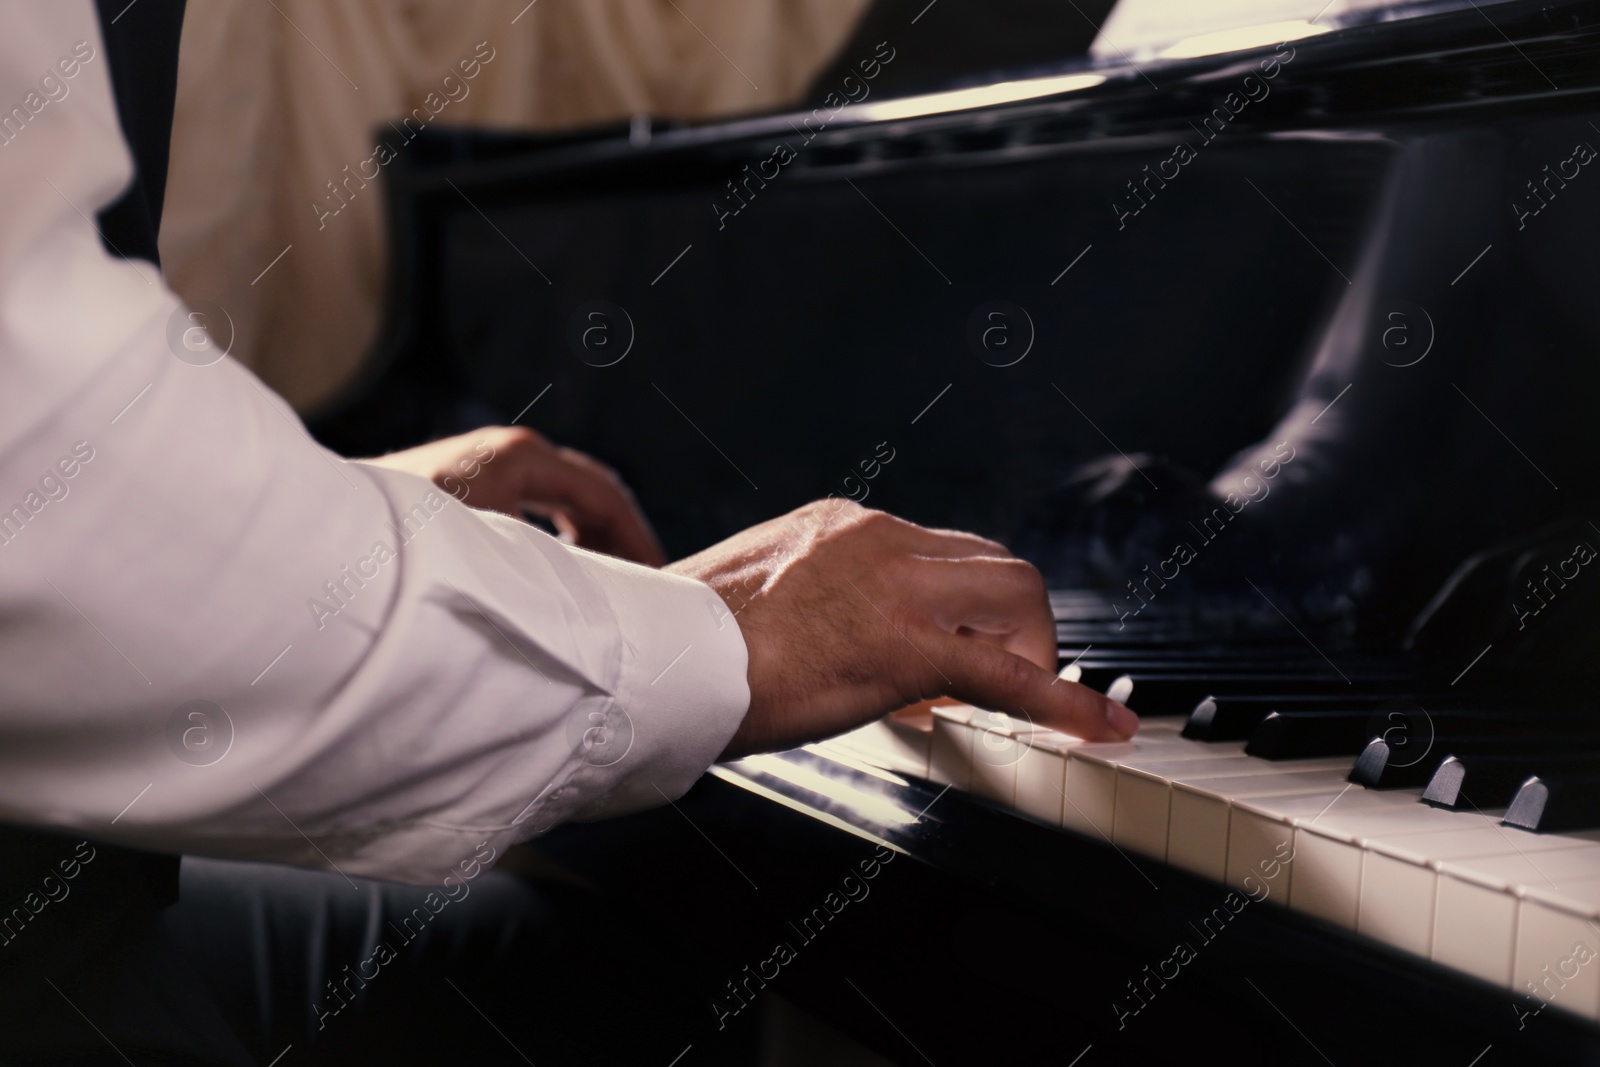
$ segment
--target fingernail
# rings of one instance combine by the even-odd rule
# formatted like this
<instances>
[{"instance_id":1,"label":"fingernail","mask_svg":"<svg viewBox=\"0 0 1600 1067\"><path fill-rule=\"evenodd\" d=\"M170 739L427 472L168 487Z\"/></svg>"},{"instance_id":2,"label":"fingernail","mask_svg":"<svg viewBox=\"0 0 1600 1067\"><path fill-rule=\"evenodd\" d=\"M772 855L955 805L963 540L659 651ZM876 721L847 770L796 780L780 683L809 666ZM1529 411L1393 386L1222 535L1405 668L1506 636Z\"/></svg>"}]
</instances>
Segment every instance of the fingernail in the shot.
<instances>
[{"instance_id":1,"label":"fingernail","mask_svg":"<svg viewBox=\"0 0 1600 1067\"><path fill-rule=\"evenodd\" d=\"M1107 698L1106 703L1106 718L1111 729L1124 738L1130 738L1136 734L1139 728L1139 720L1135 713L1119 702Z\"/></svg>"}]
</instances>

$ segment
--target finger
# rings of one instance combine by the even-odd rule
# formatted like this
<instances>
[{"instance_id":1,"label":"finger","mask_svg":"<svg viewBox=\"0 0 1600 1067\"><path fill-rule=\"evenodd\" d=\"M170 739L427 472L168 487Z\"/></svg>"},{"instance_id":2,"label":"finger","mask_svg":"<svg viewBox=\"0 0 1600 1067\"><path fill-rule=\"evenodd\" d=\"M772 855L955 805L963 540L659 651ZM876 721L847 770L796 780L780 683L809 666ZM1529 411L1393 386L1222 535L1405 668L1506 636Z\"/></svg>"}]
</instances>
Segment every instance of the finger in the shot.
<instances>
[{"instance_id":1,"label":"finger","mask_svg":"<svg viewBox=\"0 0 1600 1067\"><path fill-rule=\"evenodd\" d=\"M563 540L574 544L578 544L579 534L578 527L564 511L536 502L521 502L520 508L546 520L552 525Z\"/></svg>"},{"instance_id":2,"label":"finger","mask_svg":"<svg viewBox=\"0 0 1600 1067\"><path fill-rule=\"evenodd\" d=\"M535 456L524 472L519 491L521 498L559 513L570 522L580 545L656 567L665 562L661 548L643 515L629 494L610 471L582 454L562 449Z\"/></svg>"},{"instance_id":3,"label":"finger","mask_svg":"<svg viewBox=\"0 0 1600 1067\"><path fill-rule=\"evenodd\" d=\"M1132 711L1103 695L1078 684L1058 679L1055 674L1015 655L979 641L953 636L938 639L929 653L943 677L944 688L949 694L980 707L1026 717L1032 722L1089 740L1124 740L1138 730L1138 720Z\"/></svg>"},{"instance_id":4,"label":"finger","mask_svg":"<svg viewBox=\"0 0 1600 1067\"><path fill-rule=\"evenodd\" d=\"M427 454L433 468L429 476L435 483L469 506L520 517L520 502L515 471L541 453L550 451L550 446L538 433L525 427L488 426L472 432L436 441L415 451Z\"/></svg>"},{"instance_id":5,"label":"finger","mask_svg":"<svg viewBox=\"0 0 1600 1067\"><path fill-rule=\"evenodd\" d=\"M1024 560L985 558L923 560L915 569L917 598L924 604L928 619L951 633L974 634L1053 672L1057 661L1056 630L1045 584L1038 571Z\"/></svg>"}]
</instances>

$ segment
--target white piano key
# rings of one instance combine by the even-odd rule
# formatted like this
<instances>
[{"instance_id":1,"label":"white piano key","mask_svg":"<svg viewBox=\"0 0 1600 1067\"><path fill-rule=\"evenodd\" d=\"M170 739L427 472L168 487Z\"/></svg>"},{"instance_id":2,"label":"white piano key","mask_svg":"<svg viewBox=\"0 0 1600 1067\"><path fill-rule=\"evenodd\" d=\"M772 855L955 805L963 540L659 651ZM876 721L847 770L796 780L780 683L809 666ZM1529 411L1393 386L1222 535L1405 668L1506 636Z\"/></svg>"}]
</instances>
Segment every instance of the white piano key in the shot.
<instances>
[{"instance_id":1,"label":"white piano key","mask_svg":"<svg viewBox=\"0 0 1600 1067\"><path fill-rule=\"evenodd\" d=\"M1245 771L1253 764L1266 762L1243 756L1243 743L1211 743L1187 741L1170 749L1163 748L1131 758L1114 760L1112 841L1117 844L1165 862L1170 806L1170 777L1176 774L1188 774L1191 768L1215 768L1225 764L1238 771Z\"/></svg>"},{"instance_id":2,"label":"white piano key","mask_svg":"<svg viewBox=\"0 0 1600 1067\"><path fill-rule=\"evenodd\" d=\"M1600 1020L1600 835L1537 835L1501 826L1480 816L1436 810L1415 803L1415 791L1370 791L1344 782L1351 760L1266 761L1243 755L1241 743L1206 743L1181 739L1182 719L1148 718L1130 743L1089 743L1009 716L963 705L934 708L930 724L920 728L888 718L825 743L886 770L920 775L1015 809L1050 825L1062 825L1277 902L1513 989L1533 1008L1545 999ZM1593 955L1579 965L1572 961L1577 945Z\"/></svg>"},{"instance_id":3,"label":"white piano key","mask_svg":"<svg viewBox=\"0 0 1600 1067\"><path fill-rule=\"evenodd\" d=\"M1129 742L1088 743L1074 747L1068 755L1062 825L1082 833L1101 836L1110 841L1113 827L1117 768L1123 764L1143 761L1164 762L1214 757L1218 751L1242 751L1242 744L1230 743L1215 746L1182 738L1176 732L1143 731Z\"/></svg>"},{"instance_id":4,"label":"white piano key","mask_svg":"<svg viewBox=\"0 0 1600 1067\"><path fill-rule=\"evenodd\" d=\"M1168 858L1172 782L1179 779L1190 783L1233 776L1255 776L1292 771L1334 771L1341 777L1349 771L1350 759L1273 762L1244 755L1242 749L1231 754L1172 762L1122 764L1117 770L1112 839L1118 845L1164 861Z\"/></svg>"},{"instance_id":5,"label":"white piano key","mask_svg":"<svg viewBox=\"0 0 1600 1067\"><path fill-rule=\"evenodd\" d=\"M1009 807L1015 807L1018 764L1026 752L1029 737L1034 731L1033 725L1025 720L1015 719L1002 712L974 709L968 721L971 749L970 792Z\"/></svg>"},{"instance_id":6,"label":"white piano key","mask_svg":"<svg viewBox=\"0 0 1600 1067\"><path fill-rule=\"evenodd\" d=\"M927 777L934 782L968 792L975 792L974 763L977 743L1003 744L1006 731L1033 729L1026 721L964 704L951 704L932 708L933 726ZM1010 804L1002 795L1014 793L1014 785L1008 786L1015 770L989 756L986 750L985 771L975 780L983 783L983 794ZM1149 743L1157 739L1169 740L1177 738L1182 722L1151 720L1142 724L1137 741ZM999 768L994 774L988 768Z\"/></svg>"},{"instance_id":7,"label":"white piano key","mask_svg":"<svg viewBox=\"0 0 1600 1067\"><path fill-rule=\"evenodd\" d=\"M1312 822L1296 824L1294 840L1294 871L1288 901L1291 908L1353 930L1357 930L1363 867L1368 840L1375 836L1422 832L1440 833L1495 824L1485 816L1441 810L1418 802L1400 807L1358 812L1330 812ZM1421 794L1405 791L1414 798Z\"/></svg>"},{"instance_id":8,"label":"white piano key","mask_svg":"<svg viewBox=\"0 0 1600 1067\"><path fill-rule=\"evenodd\" d=\"M1434 960L1501 986L1511 985L1519 896L1523 886L1549 886L1564 880L1577 880L1600 875L1600 846L1588 846L1506 856L1468 858L1440 863L1431 956Z\"/></svg>"},{"instance_id":9,"label":"white piano key","mask_svg":"<svg viewBox=\"0 0 1600 1067\"><path fill-rule=\"evenodd\" d=\"M1362 872L1357 931L1399 949L1426 957L1431 955L1439 863L1471 857L1529 853L1580 846L1584 839L1531 833L1489 821L1482 825L1445 832L1374 837L1368 841Z\"/></svg>"},{"instance_id":10,"label":"white piano key","mask_svg":"<svg viewBox=\"0 0 1600 1067\"><path fill-rule=\"evenodd\" d=\"M1115 787L1115 802L1113 814L1112 839L1118 845L1165 862L1166 858L1170 802L1170 783L1156 771L1123 767L1119 769Z\"/></svg>"},{"instance_id":11,"label":"white piano key","mask_svg":"<svg viewBox=\"0 0 1600 1067\"><path fill-rule=\"evenodd\" d=\"M1083 741L1055 731L1039 730L1030 735L1028 747L1017 764L1016 806L1019 811L1054 826L1062 826L1066 766L1069 750Z\"/></svg>"},{"instance_id":12,"label":"white piano key","mask_svg":"<svg viewBox=\"0 0 1600 1067\"><path fill-rule=\"evenodd\" d=\"M1512 989L1530 998L1526 1010L1538 1010L1538 1003L1552 1004L1592 1019L1600 1019L1600 878L1558 883L1552 886L1526 886L1519 910Z\"/></svg>"},{"instance_id":13,"label":"white piano key","mask_svg":"<svg viewBox=\"0 0 1600 1067\"><path fill-rule=\"evenodd\" d=\"M928 778L937 784L950 786L965 791L970 790L972 732L969 726L971 716L978 710L967 705L951 705L932 708L934 721L931 739Z\"/></svg>"},{"instance_id":14,"label":"white piano key","mask_svg":"<svg viewBox=\"0 0 1600 1067\"><path fill-rule=\"evenodd\" d=\"M1508 985L1514 941L1517 900L1509 888L1498 889L1451 877L1438 879L1431 959L1491 982Z\"/></svg>"},{"instance_id":15,"label":"white piano key","mask_svg":"<svg viewBox=\"0 0 1600 1067\"><path fill-rule=\"evenodd\" d=\"M1487 884L1505 882L1513 886L1546 886L1555 881L1600 878L1600 845L1586 841L1576 847L1510 855L1461 858L1441 865L1441 873L1459 877L1475 877ZM1559 839L1572 839L1563 835L1547 835Z\"/></svg>"},{"instance_id":16,"label":"white piano key","mask_svg":"<svg viewBox=\"0 0 1600 1067\"><path fill-rule=\"evenodd\" d=\"M1349 768L1302 772L1277 770L1272 764L1275 772L1189 780L1176 776L1172 780L1166 862L1191 873L1220 882L1225 881L1231 808L1234 800L1258 796L1337 793Z\"/></svg>"},{"instance_id":17,"label":"white piano key","mask_svg":"<svg viewBox=\"0 0 1600 1067\"><path fill-rule=\"evenodd\" d=\"M1182 768L1162 768L1162 776L1170 782L1193 782L1210 779L1256 776L1313 771L1320 772L1334 772L1341 776L1347 775L1353 764L1353 758L1346 758L1272 761L1244 754L1242 746L1236 750L1223 749L1223 754L1212 755L1212 743L1204 743L1208 748L1201 758L1186 762Z\"/></svg>"},{"instance_id":18,"label":"white piano key","mask_svg":"<svg viewBox=\"0 0 1600 1067\"><path fill-rule=\"evenodd\" d=\"M1415 802L1420 794L1370 790L1347 784L1334 791L1289 796L1260 796L1234 799L1229 816L1225 884L1251 891L1247 877L1258 883L1265 877L1272 881L1271 890L1277 903L1286 905L1292 893L1296 859L1294 830L1297 822L1311 822L1334 812L1397 806Z\"/></svg>"}]
</instances>

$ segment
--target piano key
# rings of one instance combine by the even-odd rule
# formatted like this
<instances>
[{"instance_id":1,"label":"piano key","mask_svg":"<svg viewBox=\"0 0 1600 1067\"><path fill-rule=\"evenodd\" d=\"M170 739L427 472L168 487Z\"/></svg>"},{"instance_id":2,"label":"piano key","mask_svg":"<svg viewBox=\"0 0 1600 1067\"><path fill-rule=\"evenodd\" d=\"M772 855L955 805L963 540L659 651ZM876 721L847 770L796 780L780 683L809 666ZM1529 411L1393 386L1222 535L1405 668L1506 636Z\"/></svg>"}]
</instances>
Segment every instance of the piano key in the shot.
<instances>
[{"instance_id":1,"label":"piano key","mask_svg":"<svg viewBox=\"0 0 1600 1067\"><path fill-rule=\"evenodd\" d=\"M1600 774L1590 773L1535 775L1521 784L1507 809L1506 824L1533 831L1561 833L1566 831L1600 827Z\"/></svg>"},{"instance_id":2,"label":"piano key","mask_svg":"<svg viewBox=\"0 0 1600 1067\"><path fill-rule=\"evenodd\" d=\"M1352 812L1335 811L1296 825L1293 844L1295 876L1290 880L1289 907L1352 930L1357 929L1363 864L1370 838L1415 832L1435 834L1495 824L1483 815L1449 812L1416 803L1370 811Z\"/></svg>"},{"instance_id":3,"label":"piano key","mask_svg":"<svg viewBox=\"0 0 1600 1067\"><path fill-rule=\"evenodd\" d=\"M1364 790L1346 783L1342 789L1305 795L1248 797L1234 799L1229 812L1225 882L1231 887L1249 889L1246 878L1260 879L1267 870L1282 865L1286 872L1284 879L1273 891L1281 893L1280 902L1286 902L1292 893L1294 864L1284 862L1284 853L1294 856L1295 830L1298 824L1312 823L1333 813L1380 808L1397 808L1414 799L1403 793Z\"/></svg>"},{"instance_id":4,"label":"piano key","mask_svg":"<svg viewBox=\"0 0 1600 1067\"><path fill-rule=\"evenodd\" d=\"M1272 698L1256 699L1248 698L1232 699L1206 696L1191 710L1183 730L1183 736L1196 740L1223 740L1246 739L1263 717L1275 709L1276 700Z\"/></svg>"},{"instance_id":5,"label":"piano key","mask_svg":"<svg viewBox=\"0 0 1600 1067\"><path fill-rule=\"evenodd\" d=\"M1117 767L1123 763L1176 761L1209 758L1243 749L1237 742L1211 745L1197 743L1181 738L1177 721L1165 720L1153 728L1145 728L1129 742L1089 743L1074 747L1069 754L1066 776L1063 826L1084 833L1112 838Z\"/></svg>"},{"instance_id":6,"label":"piano key","mask_svg":"<svg viewBox=\"0 0 1600 1067\"><path fill-rule=\"evenodd\" d=\"M1541 1011L1544 1004L1553 1004L1593 1019L1600 1019L1600 878L1525 887L1518 915L1512 989L1529 999L1524 1011Z\"/></svg>"},{"instance_id":7,"label":"piano key","mask_svg":"<svg viewBox=\"0 0 1600 1067\"><path fill-rule=\"evenodd\" d=\"M1016 804L1017 810L1058 828L1063 825L1063 815L1066 762L1071 748L1084 742L1077 738L1054 731L1040 730L1030 735L1030 742L1017 765Z\"/></svg>"},{"instance_id":8,"label":"piano key","mask_svg":"<svg viewBox=\"0 0 1600 1067\"><path fill-rule=\"evenodd\" d=\"M1447 808L1458 807L1508 807L1522 782L1539 772L1558 774L1600 770L1600 754L1543 753L1475 753L1464 756L1453 752L1434 769L1423 795L1424 802Z\"/></svg>"},{"instance_id":9,"label":"piano key","mask_svg":"<svg viewBox=\"0 0 1600 1067\"><path fill-rule=\"evenodd\" d=\"M1043 730L1027 721L968 705L952 704L932 708L933 722L928 779L1008 805L1014 804L1020 764L1027 754L1028 742L1023 739ZM1140 744L1168 743L1177 740L1179 725L1176 721L1159 719L1142 722L1136 740Z\"/></svg>"},{"instance_id":10,"label":"piano key","mask_svg":"<svg viewBox=\"0 0 1600 1067\"><path fill-rule=\"evenodd\" d=\"M1252 733L1245 751L1251 755L1270 760L1301 759L1348 754L1355 757L1370 737L1371 713L1362 709L1308 711L1288 714L1276 711L1265 717Z\"/></svg>"},{"instance_id":11,"label":"piano key","mask_svg":"<svg viewBox=\"0 0 1600 1067\"><path fill-rule=\"evenodd\" d=\"M1081 739L1051 729L1037 728L1029 735L1029 743L1021 753L1015 768L1014 801L1017 810L1052 826L1061 827L1067 756L1070 748L1082 743ZM1058 675L1067 680L1075 680L1073 672L1064 666ZM1141 723L1141 732L1161 728L1153 724Z\"/></svg>"},{"instance_id":12,"label":"piano key","mask_svg":"<svg viewBox=\"0 0 1600 1067\"><path fill-rule=\"evenodd\" d=\"M1421 797L1425 803L1452 809L1467 802L1462 799L1462 789L1465 783L1466 765L1454 755L1445 757L1435 769ZM1509 775L1505 781L1500 781L1498 774L1485 775L1485 795L1498 798L1504 793L1504 804L1509 804L1517 786L1532 773L1532 769L1521 764L1513 765L1501 760L1496 769Z\"/></svg>"},{"instance_id":13,"label":"piano key","mask_svg":"<svg viewBox=\"0 0 1600 1067\"><path fill-rule=\"evenodd\" d=\"M1025 754L1034 727L1029 721L1016 719L1002 712L975 709L966 724L971 735L971 757L970 790L973 794L1009 807L1015 804L1018 764Z\"/></svg>"},{"instance_id":14,"label":"piano key","mask_svg":"<svg viewBox=\"0 0 1600 1067\"><path fill-rule=\"evenodd\" d=\"M1184 736L1206 740L1246 739L1270 712L1294 713L1315 711L1357 713L1365 711L1372 714L1373 734L1383 734L1396 724L1407 725L1417 717L1434 715L1463 699L1457 694L1440 694L1377 690L1372 692L1340 693L1214 694L1198 702L1189 714ZM1423 700L1435 711L1426 713L1418 703Z\"/></svg>"},{"instance_id":15,"label":"piano key","mask_svg":"<svg viewBox=\"0 0 1600 1067\"><path fill-rule=\"evenodd\" d=\"M1404 745L1394 745L1380 736L1371 739L1358 757L1350 772L1350 781L1368 788L1380 789L1417 786L1427 783L1443 756L1443 752L1425 751L1421 758L1408 750L1416 747L1415 742L1408 740Z\"/></svg>"},{"instance_id":16,"label":"piano key","mask_svg":"<svg viewBox=\"0 0 1600 1067\"><path fill-rule=\"evenodd\" d=\"M964 704L937 705L931 709L933 724L927 777L934 782L1007 803L1014 787L1008 785L1014 774L1002 759L987 755L981 770L975 766L975 747L982 739L990 745L1010 746L1013 731L1033 729L1025 720L1015 720L1001 712L994 712ZM981 783L983 792L979 792L977 783Z\"/></svg>"},{"instance_id":17,"label":"piano key","mask_svg":"<svg viewBox=\"0 0 1600 1067\"><path fill-rule=\"evenodd\" d=\"M1227 662L1213 652L1175 657L1141 653L1136 656L1121 654L1102 655L1087 653L1072 658L1073 680L1102 691L1115 679L1126 676L1134 683L1147 683L1150 693L1181 683L1187 685L1211 685L1226 692L1230 681L1241 686L1250 686L1253 682L1240 680L1267 677L1284 679L1284 686L1296 692L1311 693L1316 688L1305 685L1306 677L1317 673L1313 664L1277 663L1271 674L1251 673L1248 661ZM1340 684L1336 678L1332 684Z\"/></svg>"},{"instance_id":18,"label":"piano key","mask_svg":"<svg viewBox=\"0 0 1600 1067\"><path fill-rule=\"evenodd\" d=\"M1222 695L1212 694L1199 701L1190 712L1183 731L1184 736L1199 740L1246 740L1265 717L1272 712L1327 710L1373 709L1400 698L1393 694L1353 695L1333 697L1300 693L1249 694L1227 693Z\"/></svg>"},{"instance_id":19,"label":"piano key","mask_svg":"<svg viewBox=\"0 0 1600 1067\"><path fill-rule=\"evenodd\" d=\"M1330 785L1347 770L1348 760L1315 760L1286 764L1274 764L1235 753L1229 755L1189 760L1178 763L1123 764L1117 768L1112 839L1117 845L1163 861L1167 861L1172 787L1174 778L1190 783L1230 777L1253 777L1269 773L1279 774L1292 768L1296 772L1325 772Z\"/></svg>"},{"instance_id":20,"label":"piano key","mask_svg":"<svg viewBox=\"0 0 1600 1067\"><path fill-rule=\"evenodd\" d=\"M1281 765L1263 764L1275 772L1267 774L1250 774L1190 781L1177 774L1172 777L1166 861L1171 865L1221 883L1226 878L1231 809L1233 804L1245 798L1307 794L1336 795L1344 785L1345 767L1329 770L1294 772Z\"/></svg>"},{"instance_id":21,"label":"piano key","mask_svg":"<svg viewBox=\"0 0 1600 1067\"><path fill-rule=\"evenodd\" d=\"M1530 855L1598 846L1564 834L1530 835L1471 814L1414 803L1421 790L1368 789L1344 781L1354 769L1363 742L1391 728L1381 711L1408 688L1364 678L1356 694L1316 677L1316 664L1259 673L1241 658L1191 654L1192 646L1155 655L1130 643L1121 652L1087 651L1061 672L1112 689L1145 714L1140 734L1129 743L1089 743L1000 714L962 706L936 708L926 737L928 777L1053 825L1059 825L1216 880L1421 954L1431 952L1438 922L1439 866L1464 858L1502 858L1513 840ZM1429 696L1429 764L1437 763L1453 735L1458 748L1472 749L1477 724L1492 722L1478 748L1497 749L1526 716L1460 707L1459 695ZM1228 717L1273 719L1249 743L1199 741L1183 736L1190 722L1148 714L1196 687L1219 682L1239 688L1210 702L1226 710L1211 735L1228 732ZM918 758L905 751L904 731L880 724L847 741L855 750L878 748L877 763L888 763L889 737L899 740L899 768ZM1397 775L1391 745L1378 766L1362 773L1387 787L1425 772ZM1573 921L1572 909L1541 905L1540 930ZM1515 933L1497 922L1490 931L1490 959ZM1441 843L1431 856L1423 842Z\"/></svg>"},{"instance_id":22,"label":"piano key","mask_svg":"<svg viewBox=\"0 0 1600 1067\"><path fill-rule=\"evenodd\" d=\"M1235 695L1297 693L1326 693L1336 687L1344 687L1342 682L1315 678L1310 672L1229 674L1209 672L1187 673L1161 673L1136 670L1124 673L1108 684L1123 686L1128 699L1121 701L1141 715L1187 715L1205 698L1219 692ZM1091 676L1094 671L1085 671L1085 677ZM1359 688L1351 688L1352 693L1361 692Z\"/></svg>"},{"instance_id":23,"label":"piano key","mask_svg":"<svg viewBox=\"0 0 1600 1067\"><path fill-rule=\"evenodd\" d=\"M950 786L966 791L970 789L971 773L971 732L968 728L970 718L977 710L968 705L952 705L933 708L933 726L930 744L928 778L937 784Z\"/></svg>"},{"instance_id":24,"label":"piano key","mask_svg":"<svg viewBox=\"0 0 1600 1067\"><path fill-rule=\"evenodd\" d=\"M1505 856L1468 858L1439 864L1432 953L1435 960L1485 980L1505 986L1511 983L1519 895L1524 888L1538 885L1553 886L1562 881L1600 877L1600 845L1585 846Z\"/></svg>"},{"instance_id":25,"label":"piano key","mask_svg":"<svg viewBox=\"0 0 1600 1067\"><path fill-rule=\"evenodd\" d=\"M1441 757L1453 746L1475 750L1502 750L1520 745L1531 749L1542 743L1555 750L1571 745L1593 746L1600 742L1600 722L1586 711L1567 708L1542 708L1536 720L1524 709L1438 706L1428 709L1415 705L1402 709L1367 709L1357 706L1333 709L1283 709L1265 717L1251 735L1249 753L1270 759L1295 758L1361 752L1375 736L1383 738L1393 750L1418 744L1425 755L1438 751ZM1379 777L1381 750L1374 750L1363 770L1372 767L1374 781ZM1402 761L1413 765L1422 758L1402 754ZM1424 778L1394 784L1423 784Z\"/></svg>"},{"instance_id":26,"label":"piano key","mask_svg":"<svg viewBox=\"0 0 1600 1067\"><path fill-rule=\"evenodd\" d=\"M1426 783L1443 756L1481 755L1494 759L1518 755L1534 757L1593 754L1594 765L1587 769L1600 772L1600 722L1588 708L1542 707L1535 716L1526 708L1508 712L1503 708L1444 708L1430 712L1419 708L1397 723L1400 729L1384 728L1382 716L1376 714L1368 727L1379 740L1368 744L1352 771L1352 780L1376 789ZM1488 804L1487 798L1478 800L1480 807Z\"/></svg>"},{"instance_id":27,"label":"piano key","mask_svg":"<svg viewBox=\"0 0 1600 1067\"><path fill-rule=\"evenodd\" d=\"M1577 847L1590 841L1553 835L1535 835L1486 820L1483 824L1462 829L1430 833L1409 833L1369 838L1363 866L1357 924L1357 931L1397 948L1422 956L1431 956L1439 864L1465 858L1528 854L1556 849Z\"/></svg>"}]
</instances>

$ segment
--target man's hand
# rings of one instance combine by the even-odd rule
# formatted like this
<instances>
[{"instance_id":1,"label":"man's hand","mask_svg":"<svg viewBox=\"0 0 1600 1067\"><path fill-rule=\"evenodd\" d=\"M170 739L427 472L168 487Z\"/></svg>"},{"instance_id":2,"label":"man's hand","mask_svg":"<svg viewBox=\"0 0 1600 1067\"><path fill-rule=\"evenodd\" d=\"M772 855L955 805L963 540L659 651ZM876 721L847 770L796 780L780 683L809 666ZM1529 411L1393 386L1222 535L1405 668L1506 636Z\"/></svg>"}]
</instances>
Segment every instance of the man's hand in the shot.
<instances>
[{"instance_id":1,"label":"man's hand","mask_svg":"<svg viewBox=\"0 0 1600 1067\"><path fill-rule=\"evenodd\" d=\"M666 560L659 543L628 488L610 468L575 450L555 446L533 431L523 427L490 427L366 461L377 465L421 475L469 505L521 518L524 510L549 519L562 534L582 546L657 568Z\"/></svg>"},{"instance_id":2,"label":"man's hand","mask_svg":"<svg viewBox=\"0 0 1600 1067\"><path fill-rule=\"evenodd\" d=\"M1130 710L1083 686L1056 679L1056 630L1040 573L995 543L967 534L926 529L841 499L811 504L734 536L667 569L711 584L740 626L749 652L750 709L722 757L785 748L849 730L893 709L942 694L1092 740L1122 740L1137 731L1138 720Z\"/></svg>"}]
</instances>

